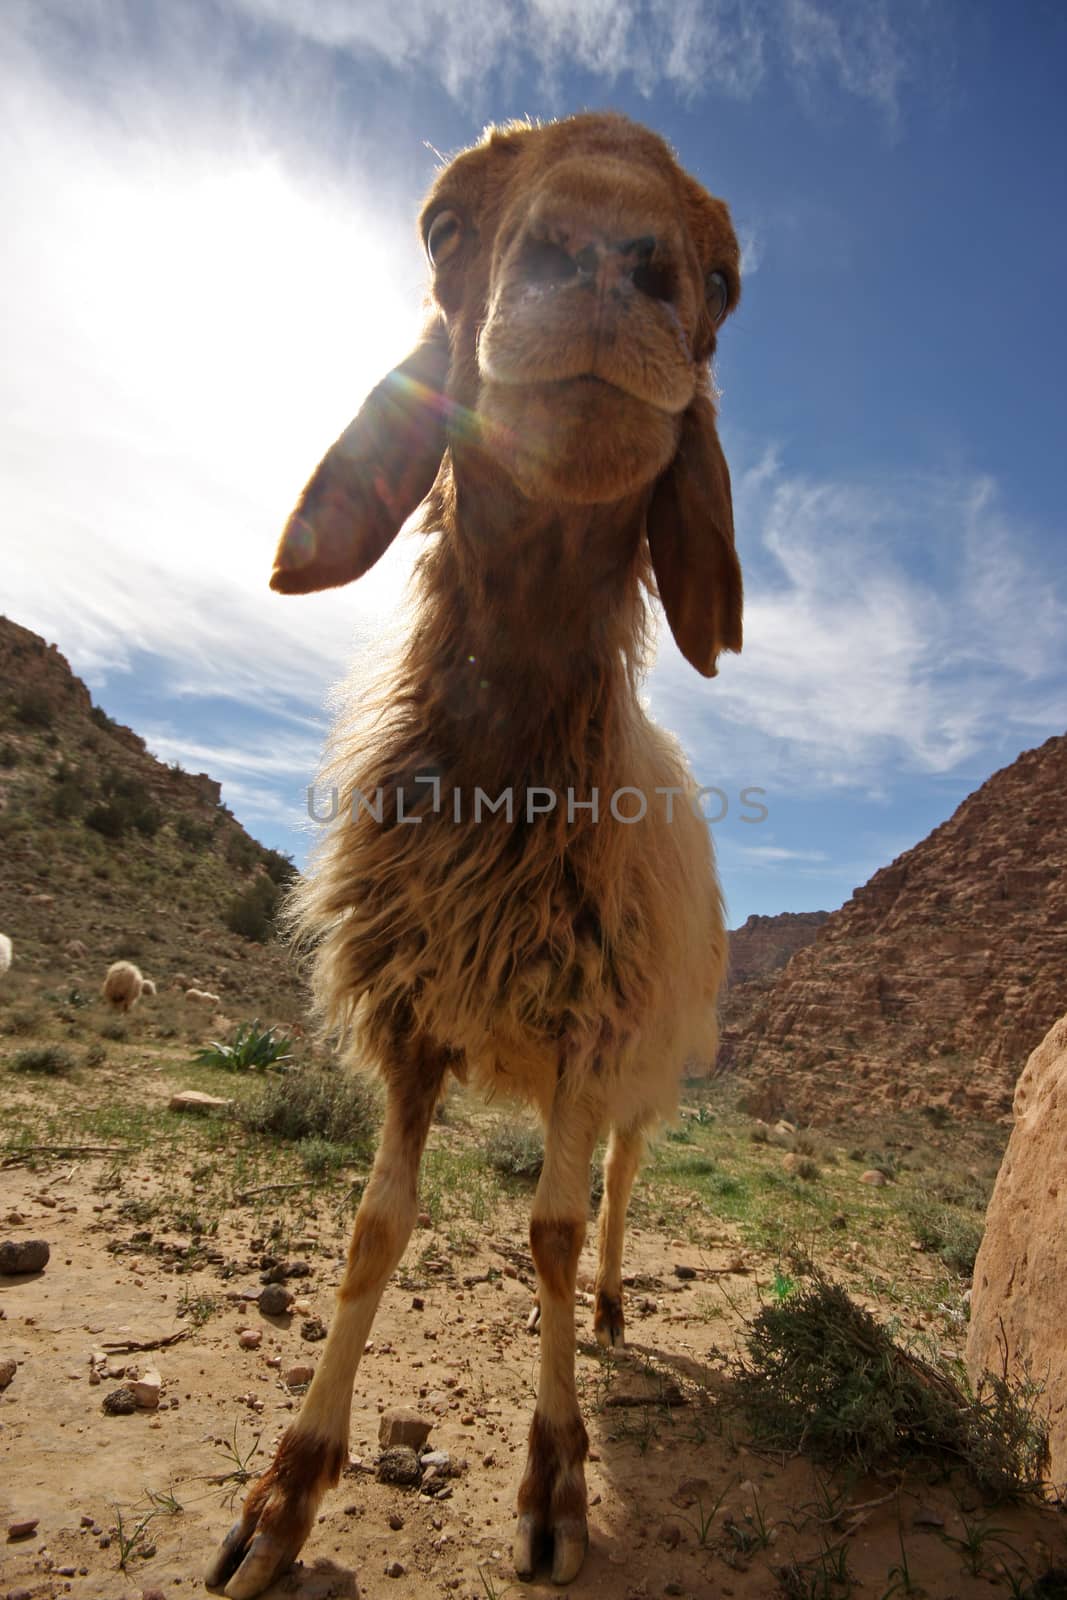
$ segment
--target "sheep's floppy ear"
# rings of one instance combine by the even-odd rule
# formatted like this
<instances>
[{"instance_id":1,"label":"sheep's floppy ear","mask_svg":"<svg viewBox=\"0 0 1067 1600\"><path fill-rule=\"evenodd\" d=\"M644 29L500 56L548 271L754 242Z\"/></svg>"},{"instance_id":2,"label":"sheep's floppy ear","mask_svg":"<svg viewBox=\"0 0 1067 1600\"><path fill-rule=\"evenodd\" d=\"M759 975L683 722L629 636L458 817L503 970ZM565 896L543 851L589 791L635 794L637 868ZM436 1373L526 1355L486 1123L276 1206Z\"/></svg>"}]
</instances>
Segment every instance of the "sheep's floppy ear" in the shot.
<instances>
[{"instance_id":1,"label":"sheep's floppy ear","mask_svg":"<svg viewBox=\"0 0 1067 1600\"><path fill-rule=\"evenodd\" d=\"M444 393L451 358L445 324L435 319L411 354L375 387L352 422L327 453L309 481L281 537L270 582L272 589L284 593L309 593L355 581L376 562L433 485L446 445L446 401Z\"/></svg>"},{"instance_id":2,"label":"sheep's floppy ear","mask_svg":"<svg viewBox=\"0 0 1067 1600\"><path fill-rule=\"evenodd\" d=\"M742 576L735 550L729 470L716 433L714 405L706 395L700 395L686 408L676 456L656 484L647 515L647 534L657 586L674 639L685 658L705 676L715 676L719 652L742 649Z\"/></svg>"}]
</instances>

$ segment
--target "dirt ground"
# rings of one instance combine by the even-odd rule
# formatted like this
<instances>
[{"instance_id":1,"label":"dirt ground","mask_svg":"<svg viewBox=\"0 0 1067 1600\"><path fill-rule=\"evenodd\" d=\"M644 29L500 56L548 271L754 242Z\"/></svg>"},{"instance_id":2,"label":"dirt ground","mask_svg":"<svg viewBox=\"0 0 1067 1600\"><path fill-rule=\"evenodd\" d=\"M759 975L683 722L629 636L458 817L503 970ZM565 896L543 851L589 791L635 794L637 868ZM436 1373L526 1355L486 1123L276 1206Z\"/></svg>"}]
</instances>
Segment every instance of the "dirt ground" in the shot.
<instances>
[{"instance_id":1,"label":"dirt ground","mask_svg":"<svg viewBox=\"0 0 1067 1600\"><path fill-rule=\"evenodd\" d=\"M1067 1559L1067 1524L1058 1507L984 1507L966 1485L834 1480L802 1458L784 1459L754 1451L729 1400L726 1366L760 1277L772 1270L727 1227L704 1249L644 1227L630 1231L627 1352L606 1356L591 1339L591 1245L580 1268L578 1381L590 1433L590 1551L580 1578L562 1592L543 1578L520 1585L509 1562L512 1514L536 1383L537 1336L526 1329L533 1288L522 1206L512 1200L457 1250L454 1234L420 1226L387 1292L356 1384L349 1469L326 1501L300 1564L271 1595L483 1599L568 1593L576 1600L641 1600L668 1594L694 1599L921 1595L947 1600L996 1594L1053 1595L1032 1582ZM43 1152L0 1169L0 1239L46 1238L52 1254L43 1272L0 1279L0 1357L17 1361L16 1375L0 1395L0 1531L37 1519L32 1534L0 1543L0 1596L70 1596L75 1600L201 1593L204 1564L241 1503L240 1472L265 1467L273 1442L300 1404L282 1374L320 1353L313 1318L329 1319L351 1214L297 1186L213 1205L212 1234L201 1242L158 1220L159 1200L196 1184L198 1167L187 1152L162 1162L136 1157L119 1172L107 1156ZM376 1481L379 1414L390 1407L414 1408L434 1423L427 1448L448 1452L457 1470L440 1498ZM292 1314L267 1318L257 1307L265 1255L307 1262ZM107 1416L101 1401L126 1378L149 1367L163 1378L159 1409ZM99 1094L131 1093L134 1080L102 1072ZM241 1346L243 1329L261 1332L259 1348Z\"/></svg>"}]
</instances>

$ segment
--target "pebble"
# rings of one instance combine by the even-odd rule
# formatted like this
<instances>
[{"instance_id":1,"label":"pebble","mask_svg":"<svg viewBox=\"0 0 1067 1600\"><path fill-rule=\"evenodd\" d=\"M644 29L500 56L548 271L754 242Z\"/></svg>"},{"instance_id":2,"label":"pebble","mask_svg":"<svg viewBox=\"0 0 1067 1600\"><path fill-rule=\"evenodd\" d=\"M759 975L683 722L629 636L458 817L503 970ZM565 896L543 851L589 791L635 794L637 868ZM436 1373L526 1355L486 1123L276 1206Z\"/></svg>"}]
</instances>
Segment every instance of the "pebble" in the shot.
<instances>
[{"instance_id":1,"label":"pebble","mask_svg":"<svg viewBox=\"0 0 1067 1600\"><path fill-rule=\"evenodd\" d=\"M47 1264L50 1254L50 1247L46 1240L30 1239L21 1241L7 1240L0 1242L0 1274L14 1275L31 1273L42 1270Z\"/></svg>"},{"instance_id":2,"label":"pebble","mask_svg":"<svg viewBox=\"0 0 1067 1600\"><path fill-rule=\"evenodd\" d=\"M239 1343L243 1349L258 1349L262 1341L262 1330L245 1328L239 1332Z\"/></svg>"},{"instance_id":3,"label":"pebble","mask_svg":"<svg viewBox=\"0 0 1067 1600\"><path fill-rule=\"evenodd\" d=\"M379 1425L379 1444L386 1449L398 1446L407 1446L418 1452L426 1442L433 1427L433 1422L410 1410L389 1410L382 1415Z\"/></svg>"},{"instance_id":4,"label":"pebble","mask_svg":"<svg viewBox=\"0 0 1067 1600\"><path fill-rule=\"evenodd\" d=\"M40 1519L36 1518L18 1519L9 1523L7 1531L9 1541L15 1541L32 1537L38 1527Z\"/></svg>"},{"instance_id":5,"label":"pebble","mask_svg":"<svg viewBox=\"0 0 1067 1600\"><path fill-rule=\"evenodd\" d=\"M861 1174L859 1180L862 1183L869 1186L885 1186L889 1181L884 1172L877 1169L869 1169Z\"/></svg>"},{"instance_id":6,"label":"pebble","mask_svg":"<svg viewBox=\"0 0 1067 1600\"><path fill-rule=\"evenodd\" d=\"M137 1408L137 1401L131 1386L127 1384L107 1393L102 1402L102 1410L107 1415L115 1416L132 1414Z\"/></svg>"},{"instance_id":7,"label":"pebble","mask_svg":"<svg viewBox=\"0 0 1067 1600\"><path fill-rule=\"evenodd\" d=\"M15 1376L17 1369L17 1361L13 1358L0 1359L0 1391L6 1389Z\"/></svg>"},{"instance_id":8,"label":"pebble","mask_svg":"<svg viewBox=\"0 0 1067 1600\"><path fill-rule=\"evenodd\" d=\"M398 1578L405 1575L406 1569L402 1563L397 1560L394 1560L386 1565L384 1571L386 1576L392 1578Z\"/></svg>"},{"instance_id":9,"label":"pebble","mask_svg":"<svg viewBox=\"0 0 1067 1600\"><path fill-rule=\"evenodd\" d=\"M293 1297L290 1291L281 1284L271 1284L264 1288L257 1297L257 1302L261 1313L267 1316L276 1316L286 1314L290 1307Z\"/></svg>"},{"instance_id":10,"label":"pebble","mask_svg":"<svg viewBox=\"0 0 1067 1600\"><path fill-rule=\"evenodd\" d=\"M698 1275L697 1269L693 1268L692 1266L680 1263L674 1264L674 1275L681 1280L694 1280Z\"/></svg>"},{"instance_id":11,"label":"pebble","mask_svg":"<svg viewBox=\"0 0 1067 1600\"><path fill-rule=\"evenodd\" d=\"M158 1408L162 1383L161 1375L155 1370L147 1369L136 1379L129 1379L126 1386L132 1391L137 1409L154 1410Z\"/></svg>"},{"instance_id":12,"label":"pebble","mask_svg":"<svg viewBox=\"0 0 1067 1600\"><path fill-rule=\"evenodd\" d=\"M312 1365L304 1363L297 1363L290 1366L284 1374L284 1381L290 1388L309 1384L314 1376L315 1369Z\"/></svg>"},{"instance_id":13,"label":"pebble","mask_svg":"<svg viewBox=\"0 0 1067 1600\"><path fill-rule=\"evenodd\" d=\"M28 1589L20 1587L7 1592L6 1600L32 1600L32 1592Z\"/></svg>"},{"instance_id":14,"label":"pebble","mask_svg":"<svg viewBox=\"0 0 1067 1600\"><path fill-rule=\"evenodd\" d=\"M310 1342L317 1342L326 1338L328 1329L322 1319L316 1315L304 1321L301 1326L301 1337Z\"/></svg>"},{"instance_id":15,"label":"pebble","mask_svg":"<svg viewBox=\"0 0 1067 1600\"><path fill-rule=\"evenodd\" d=\"M398 1512L394 1511L390 1515L388 1519L388 1525L391 1530L398 1531L404 1527L405 1523L404 1517Z\"/></svg>"}]
</instances>

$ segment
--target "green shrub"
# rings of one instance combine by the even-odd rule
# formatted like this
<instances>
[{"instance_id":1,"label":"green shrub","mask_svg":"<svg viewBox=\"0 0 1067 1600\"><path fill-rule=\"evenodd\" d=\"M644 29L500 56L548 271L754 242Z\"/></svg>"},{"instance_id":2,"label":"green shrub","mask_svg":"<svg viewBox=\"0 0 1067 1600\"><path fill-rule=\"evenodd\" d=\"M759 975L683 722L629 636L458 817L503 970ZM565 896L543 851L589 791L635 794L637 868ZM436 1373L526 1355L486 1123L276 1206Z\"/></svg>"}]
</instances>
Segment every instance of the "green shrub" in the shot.
<instances>
[{"instance_id":1,"label":"green shrub","mask_svg":"<svg viewBox=\"0 0 1067 1600\"><path fill-rule=\"evenodd\" d=\"M125 806L112 802L96 804L85 814L84 825L108 840L117 840L123 837L129 824L129 816Z\"/></svg>"},{"instance_id":2,"label":"green shrub","mask_svg":"<svg viewBox=\"0 0 1067 1600\"><path fill-rule=\"evenodd\" d=\"M12 1061L12 1067L14 1071L50 1076L68 1076L74 1069L75 1063L71 1052L62 1046L37 1046L17 1051Z\"/></svg>"},{"instance_id":3,"label":"green shrub","mask_svg":"<svg viewBox=\"0 0 1067 1600\"><path fill-rule=\"evenodd\" d=\"M144 837L154 837L158 832L162 824L162 814L158 807L152 804L148 804L134 813L132 819L133 825Z\"/></svg>"},{"instance_id":4,"label":"green shrub","mask_svg":"<svg viewBox=\"0 0 1067 1600\"><path fill-rule=\"evenodd\" d=\"M1028 1382L1016 1386L991 1374L975 1395L964 1392L945 1367L933 1364L894 1342L889 1332L839 1286L811 1271L806 1284L782 1300L765 1305L749 1326L746 1357L736 1370L738 1392L758 1441L776 1450L799 1451L833 1467L849 1465L865 1473L891 1471L910 1461L941 1469L962 1466L983 1491L1003 1497L1036 1489L1047 1457L1047 1431L1040 1419L1038 1387Z\"/></svg>"},{"instance_id":5,"label":"green shrub","mask_svg":"<svg viewBox=\"0 0 1067 1600\"><path fill-rule=\"evenodd\" d=\"M52 813L58 820L70 820L80 816L84 808L85 798L81 784L75 778L64 778L53 791L51 802Z\"/></svg>"},{"instance_id":6,"label":"green shrub","mask_svg":"<svg viewBox=\"0 0 1067 1600\"><path fill-rule=\"evenodd\" d=\"M542 1170L544 1159L543 1139L539 1129L530 1122L501 1120L494 1124L485 1145L485 1159L492 1168L504 1176L529 1181L536 1181Z\"/></svg>"},{"instance_id":7,"label":"green shrub","mask_svg":"<svg viewBox=\"0 0 1067 1600\"><path fill-rule=\"evenodd\" d=\"M280 897L280 890L268 876L258 878L245 890L231 900L224 915L225 925L233 932L252 941L265 943L274 933L274 916Z\"/></svg>"},{"instance_id":8,"label":"green shrub","mask_svg":"<svg viewBox=\"0 0 1067 1600\"><path fill-rule=\"evenodd\" d=\"M939 1204L927 1193L919 1193L908 1206L905 1213L915 1238L923 1250L935 1254L953 1271L964 1277L971 1277L984 1230L983 1223L975 1218L961 1216L947 1205Z\"/></svg>"},{"instance_id":9,"label":"green shrub","mask_svg":"<svg viewBox=\"0 0 1067 1600\"><path fill-rule=\"evenodd\" d=\"M186 813L179 815L174 824L175 832L180 840L190 847L200 849L211 842L213 830L210 825Z\"/></svg>"},{"instance_id":10,"label":"green shrub","mask_svg":"<svg viewBox=\"0 0 1067 1600\"><path fill-rule=\"evenodd\" d=\"M55 715L55 706L50 696L40 688L30 687L17 696L14 705L14 717L24 726L34 728L51 728Z\"/></svg>"},{"instance_id":11,"label":"green shrub","mask_svg":"<svg viewBox=\"0 0 1067 1600\"><path fill-rule=\"evenodd\" d=\"M110 732L117 728L118 724L114 722L100 706L95 705L91 708L90 717L96 726L106 732Z\"/></svg>"},{"instance_id":12,"label":"green shrub","mask_svg":"<svg viewBox=\"0 0 1067 1600\"><path fill-rule=\"evenodd\" d=\"M263 1071L269 1068L282 1068L292 1060L290 1048L291 1042L288 1036L277 1036L275 1028L260 1029L258 1019L238 1025L229 1044L212 1041L198 1052L194 1059L198 1065L218 1067L228 1070L242 1070Z\"/></svg>"},{"instance_id":13,"label":"green shrub","mask_svg":"<svg viewBox=\"0 0 1067 1600\"><path fill-rule=\"evenodd\" d=\"M366 1077L336 1067L332 1069L315 1066L292 1071L267 1083L262 1093L238 1110L239 1118L248 1129L297 1143L315 1139L350 1147L362 1154L369 1154L378 1120L376 1095Z\"/></svg>"},{"instance_id":14,"label":"green shrub","mask_svg":"<svg viewBox=\"0 0 1067 1600\"><path fill-rule=\"evenodd\" d=\"M297 871L292 857L288 855L273 849L266 849L259 858L272 882L279 886L283 886L291 880Z\"/></svg>"}]
</instances>

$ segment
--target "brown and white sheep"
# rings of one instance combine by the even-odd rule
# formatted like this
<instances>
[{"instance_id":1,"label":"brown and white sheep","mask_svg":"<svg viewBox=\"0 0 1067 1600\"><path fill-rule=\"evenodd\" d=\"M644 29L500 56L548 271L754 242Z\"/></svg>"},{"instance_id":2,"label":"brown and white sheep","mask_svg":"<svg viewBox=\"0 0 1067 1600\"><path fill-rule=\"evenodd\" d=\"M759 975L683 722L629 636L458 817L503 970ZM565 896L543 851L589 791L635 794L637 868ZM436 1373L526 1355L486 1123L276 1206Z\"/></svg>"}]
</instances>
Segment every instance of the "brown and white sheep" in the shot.
<instances>
[{"instance_id":1,"label":"brown and white sheep","mask_svg":"<svg viewBox=\"0 0 1067 1600\"><path fill-rule=\"evenodd\" d=\"M10 937L4 933L0 933L0 976L4 975L10 968L13 960L13 946Z\"/></svg>"},{"instance_id":2,"label":"brown and white sheep","mask_svg":"<svg viewBox=\"0 0 1067 1600\"><path fill-rule=\"evenodd\" d=\"M141 997L145 980L137 967L129 961L122 960L114 963L109 967L102 987L102 996L114 1008L125 1013L134 1007Z\"/></svg>"},{"instance_id":3,"label":"brown and white sheep","mask_svg":"<svg viewBox=\"0 0 1067 1600\"><path fill-rule=\"evenodd\" d=\"M353 711L336 729L327 781L340 789L341 810L295 900L296 930L312 949L320 1013L385 1080L387 1105L379 1152L357 1216L330 1336L303 1407L216 1556L207 1580L236 1600L257 1594L295 1558L313 1525L321 1496L346 1463L353 1382L380 1297L416 1221L417 1173L434 1106L448 1072L534 1103L545 1122L545 1158L529 1225L541 1306L540 1376L518 1506L515 1565L527 1577L546 1543L556 1583L573 1580L586 1552L585 1432L575 1387L575 1285L594 1142L608 1130L594 1325L601 1343L621 1344L623 1221L647 1126L674 1109L684 1062L712 1055L726 936L709 838L679 746L648 719L636 692L646 659L648 593L657 593L683 656L709 677L721 651L741 648L741 593L727 467L719 444L709 373L718 326L739 298L739 250L727 209L683 170L661 138L617 115L587 114L549 125L496 129L441 171L420 216L421 233L433 270L433 311L417 349L377 387L312 477L282 537L271 585L283 593L311 592L359 578L425 498L416 616L406 648L369 717Z\"/></svg>"}]
</instances>

